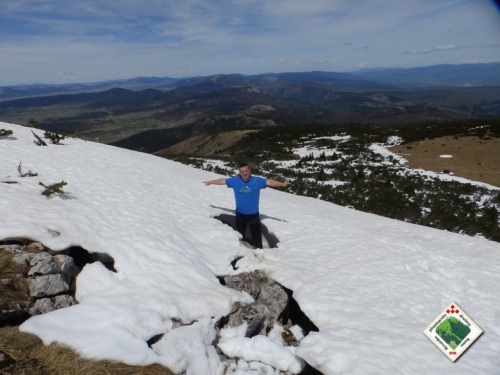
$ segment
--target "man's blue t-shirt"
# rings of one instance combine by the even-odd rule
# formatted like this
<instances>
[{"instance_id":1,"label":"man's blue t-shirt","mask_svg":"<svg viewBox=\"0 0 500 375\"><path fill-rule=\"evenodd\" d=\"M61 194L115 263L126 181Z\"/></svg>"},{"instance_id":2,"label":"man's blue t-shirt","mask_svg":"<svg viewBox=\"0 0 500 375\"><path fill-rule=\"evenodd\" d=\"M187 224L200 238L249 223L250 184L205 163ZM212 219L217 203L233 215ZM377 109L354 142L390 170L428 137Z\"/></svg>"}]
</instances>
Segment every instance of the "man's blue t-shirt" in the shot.
<instances>
[{"instance_id":1,"label":"man's blue t-shirt","mask_svg":"<svg viewBox=\"0 0 500 375\"><path fill-rule=\"evenodd\" d=\"M242 214L256 214L259 210L259 205L260 189L265 189L266 185L267 179L260 177L251 176L247 182L244 182L239 174L238 176L234 176L225 180L228 188L232 188L234 191L236 203L236 211Z\"/></svg>"}]
</instances>

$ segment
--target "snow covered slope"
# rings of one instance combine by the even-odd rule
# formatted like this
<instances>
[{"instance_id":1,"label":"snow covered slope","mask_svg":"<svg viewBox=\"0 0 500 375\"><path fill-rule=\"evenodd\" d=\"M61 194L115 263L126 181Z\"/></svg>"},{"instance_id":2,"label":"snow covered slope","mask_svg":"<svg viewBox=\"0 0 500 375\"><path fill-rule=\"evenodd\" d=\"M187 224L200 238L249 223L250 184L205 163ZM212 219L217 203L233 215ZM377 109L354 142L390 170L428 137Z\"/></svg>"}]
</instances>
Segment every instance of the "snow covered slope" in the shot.
<instances>
[{"instance_id":1,"label":"snow covered slope","mask_svg":"<svg viewBox=\"0 0 500 375\"><path fill-rule=\"evenodd\" d=\"M19 184L0 183L0 239L30 238L58 251L77 244L92 252L106 252L114 258L117 273L110 272L99 263L87 264L77 279L78 305L32 318L23 324L22 329L37 334L47 343L57 341L75 348L86 357L112 359L131 364L163 363L179 373L204 374L221 374L223 367L211 345L214 321L229 313L233 302L251 302L251 296L220 286L216 276L263 268L275 280L292 290L303 311L320 328L303 339L295 353L325 374L407 374L424 373L485 374L500 373L500 244L401 222L352 210L321 201L267 189L261 195L261 215L263 222L279 239L278 249L252 251L239 245L237 232L212 217L234 210L233 193L225 187L203 186L202 181L217 177L213 174L149 155L75 139L66 139L63 145L35 146L30 129L0 122L0 128L13 129L14 135L0 141L0 181L15 181ZM486 333L455 363L450 362L421 332L451 300L457 302ZM67 182L64 195L46 198L39 183L52 184L63 180ZM146 340L162 332L168 332L153 350L146 345ZM38 177L20 177L16 168L21 161L25 171L38 172ZM171 330L173 317L191 325ZM229 264L236 256L244 256L235 272Z\"/></svg>"}]
</instances>

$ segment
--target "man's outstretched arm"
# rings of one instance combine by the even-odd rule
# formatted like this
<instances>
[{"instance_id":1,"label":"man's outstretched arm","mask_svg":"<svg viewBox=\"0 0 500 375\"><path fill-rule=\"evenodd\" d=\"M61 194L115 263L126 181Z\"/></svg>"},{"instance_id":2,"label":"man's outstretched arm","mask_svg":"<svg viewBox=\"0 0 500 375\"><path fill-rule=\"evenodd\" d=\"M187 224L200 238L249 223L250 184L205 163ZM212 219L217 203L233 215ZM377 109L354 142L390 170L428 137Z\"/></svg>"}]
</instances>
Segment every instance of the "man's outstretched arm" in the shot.
<instances>
[{"instance_id":1,"label":"man's outstretched arm","mask_svg":"<svg viewBox=\"0 0 500 375\"><path fill-rule=\"evenodd\" d=\"M219 178L221 179L217 179L209 181L204 181L205 186L212 185L226 185L225 178Z\"/></svg>"},{"instance_id":2,"label":"man's outstretched arm","mask_svg":"<svg viewBox=\"0 0 500 375\"><path fill-rule=\"evenodd\" d=\"M271 179L267 179L266 186L273 187L285 187L291 185L291 183L289 182L282 182L275 180Z\"/></svg>"}]
</instances>

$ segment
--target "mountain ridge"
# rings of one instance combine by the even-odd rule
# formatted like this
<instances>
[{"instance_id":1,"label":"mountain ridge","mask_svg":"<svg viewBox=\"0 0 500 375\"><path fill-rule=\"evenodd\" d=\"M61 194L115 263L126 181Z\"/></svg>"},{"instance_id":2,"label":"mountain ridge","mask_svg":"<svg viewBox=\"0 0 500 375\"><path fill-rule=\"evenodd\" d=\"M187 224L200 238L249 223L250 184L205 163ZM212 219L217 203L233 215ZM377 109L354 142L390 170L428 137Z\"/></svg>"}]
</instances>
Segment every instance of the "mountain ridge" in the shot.
<instances>
[{"instance_id":1,"label":"mountain ridge","mask_svg":"<svg viewBox=\"0 0 500 375\"><path fill-rule=\"evenodd\" d=\"M0 100L5 100L9 98L70 93L103 91L115 87L134 89L156 88L171 89L181 86L189 86L209 80L213 80L221 77L226 82L233 80L233 84L243 85L264 80L277 80L290 83L295 82L317 82L318 77L322 77L321 82L332 81L360 81L359 85L373 81L371 84L384 84L388 86L417 87L449 86L456 87L466 84L485 85L500 85L500 63L481 63L477 64L461 64L457 65L445 64L422 67L406 68L385 68L363 69L351 72L335 72L321 71L299 72L267 73L251 75L236 74L217 74L209 76L200 76L184 78L160 77L140 77L87 83L49 84L43 83L0 86Z\"/></svg>"}]
</instances>

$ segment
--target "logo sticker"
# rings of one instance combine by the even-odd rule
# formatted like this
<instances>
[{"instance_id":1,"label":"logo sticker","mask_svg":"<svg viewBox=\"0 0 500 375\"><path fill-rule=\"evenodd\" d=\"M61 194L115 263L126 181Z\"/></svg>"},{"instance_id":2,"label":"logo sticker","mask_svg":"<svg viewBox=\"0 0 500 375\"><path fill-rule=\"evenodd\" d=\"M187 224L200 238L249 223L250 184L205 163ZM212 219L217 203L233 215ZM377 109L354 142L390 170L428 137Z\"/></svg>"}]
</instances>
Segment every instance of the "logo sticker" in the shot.
<instances>
[{"instance_id":1,"label":"logo sticker","mask_svg":"<svg viewBox=\"0 0 500 375\"><path fill-rule=\"evenodd\" d=\"M467 314L455 303L451 302L429 325L423 332L451 361L455 361L483 332Z\"/></svg>"}]
</instances>

